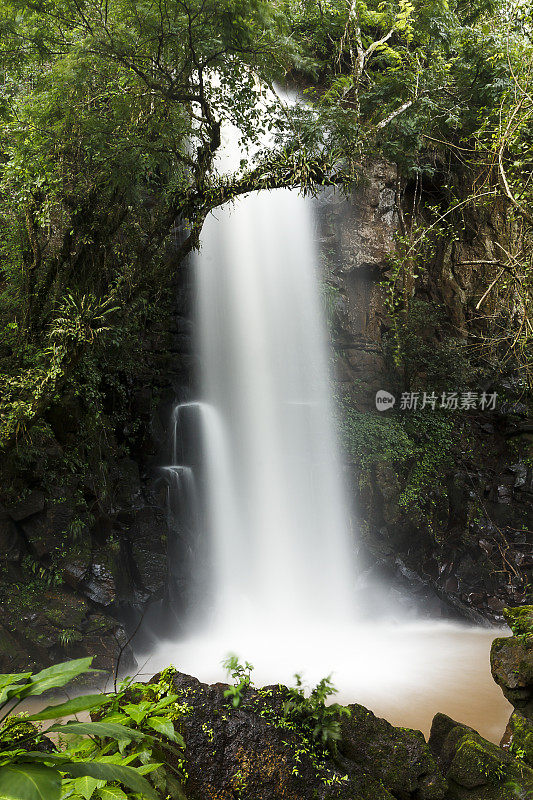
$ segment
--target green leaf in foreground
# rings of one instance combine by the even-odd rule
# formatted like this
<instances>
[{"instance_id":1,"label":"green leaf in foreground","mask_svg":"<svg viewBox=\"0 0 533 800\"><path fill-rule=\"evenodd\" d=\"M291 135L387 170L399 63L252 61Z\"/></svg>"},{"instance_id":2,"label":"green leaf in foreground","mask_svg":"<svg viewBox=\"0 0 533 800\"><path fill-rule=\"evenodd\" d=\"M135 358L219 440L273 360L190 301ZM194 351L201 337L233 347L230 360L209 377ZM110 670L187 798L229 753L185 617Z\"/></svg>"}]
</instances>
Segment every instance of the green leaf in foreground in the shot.
<instances>
[{"instance_id":1,"label":"green leaf in foreground","mask_svg":"<svg viewBox=\"0 0 533 800\"><path fill-rule=\"evenodd\" d=\"M27 679L31 676L32 672L27 672L25 673L20 673L0 674L0 689L17 682L23 681Z\"/></svg>"},{"instance_id":2,"label":"green leaf in foreground","mask_svg":"<svg viewBox=\"0 0 533 800\"><path fill-rule=\"evenodd\" d=\"M59 800L61 791L61 777L58 771L49 767L20 764L22 765L5 766L0 768L0 799L5 800Z\"/></svg>"},{"instance_id":3,"label":"green leaf in foreground","mask_svg":"<svg viewBox=\"0 0 533 800\"><path fill-rule=\"evenodd\" d=\"M119 724L114 723L96 722L68 722L68 723L54 725L47 729L47 733L56 732L63 734L70 734L96 736L101 738L108 737L118 740L141 741L147 738L146 735L141 732Z\"/></svg>"},{"instance_id":4,"label":"green leaf in foreground","mask_svg":"<svg viewBox=\"0 0 533 800\"><path fill-rule=\"evenodd\" d=\"M151 717L146 720L147 725L160 734L184 747L184 742L181 736L177 735L173 724L171 721L163 717Z\"/></svg>"},{"instance_id":5,"label":"green leaf in foreground","mask_svg":"<svg viewBox=\"0 0 533 800\"><path fill-rule=\"evenodd\" d=\"M84 776L76 779L75 778L74 785L75 792L80 795L86 800L90 800L96 788L105 786L105 782L88 776Z\"/></svg>"},{"instance_id":6,"label":"green leaf in foreground","mask_svg":"<svg viewBox=\"0 0 533 800\"><path fill-rule=\"evenodd\" d=\"M80 675L91 671L90 666L92 662L92 656L80 659L76 659L49 667L32 676L28 684L19 691L16 692L17 696L22 698L39 695L50 689L61 687Z\"/></svg>"},{"instance_id":7,"label":"green leaf in foreground","mask_svg":"<svg viewBox=\"0 0 533 800\"><path fill-rule=\"evenodd\" d=\"M105 695L99 694L97 695L91 695L81 696L57 705L44 708L41 712L31 715L25 718L26 721L36 721L53 719L71 715L91 709L99 707L109 702L109 698Z\"/></svg>"},{"instance_id":8,"label":"green leaf in foreground","mask_svg":"<svg viewBox=\"0 0 533 800\"><path fill-rule=\"evenodd\" d=\"M127 800L127 796L119 787L111 786L106 786L98 790L98 797L102 800Z\"/></svg>"},{"instance_id":9,"label":"green leaf in foreground","mask_svg":"<svg viewBox=\"0 0 533 800\"><path fill-rule=\"evenodd\" d=\"M61 766L61 770L74 778L86 776L107 781L115 781L123 784L129 788L134 792L144 795L151 800L160 800L159 796L148 781L143 777L139 773L135 768L94 761L88 761L84 762L72 762Z\"/></svg>"}]
</instances>

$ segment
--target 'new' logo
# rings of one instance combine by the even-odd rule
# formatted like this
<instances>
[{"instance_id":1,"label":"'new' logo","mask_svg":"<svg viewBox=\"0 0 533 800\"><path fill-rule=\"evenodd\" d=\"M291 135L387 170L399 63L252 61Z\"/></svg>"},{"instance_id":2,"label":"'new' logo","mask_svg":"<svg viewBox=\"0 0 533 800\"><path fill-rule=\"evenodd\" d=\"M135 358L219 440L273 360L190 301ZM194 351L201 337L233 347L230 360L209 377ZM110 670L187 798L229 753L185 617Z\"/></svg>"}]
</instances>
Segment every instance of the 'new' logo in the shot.
<instances>
[{"instance_id":1,"label":"'new' logo","mask_svg":"<svg viewBox=\"0 0 533 800\"><path fill-rule=\"evenodd\" d=\"M394 406L396 398L391 394L384 390L379 390L376 394L375 401L376 407L378 411L384 411Z\"/></svg>"}]
</instances>

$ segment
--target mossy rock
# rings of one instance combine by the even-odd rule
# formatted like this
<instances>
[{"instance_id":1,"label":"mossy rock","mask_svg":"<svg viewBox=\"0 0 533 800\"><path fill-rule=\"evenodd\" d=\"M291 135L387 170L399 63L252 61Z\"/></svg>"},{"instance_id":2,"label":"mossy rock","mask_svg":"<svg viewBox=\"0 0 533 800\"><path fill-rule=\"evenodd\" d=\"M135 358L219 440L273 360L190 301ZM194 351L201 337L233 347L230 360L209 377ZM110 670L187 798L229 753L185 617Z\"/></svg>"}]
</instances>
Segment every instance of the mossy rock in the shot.
<instances>
[{"instance_id":1,"label":"mossy rock","mask_svg":"<svg viewBox=\"0 0 533 800\"><path fill-rule=\"evenodd\" d=\"M206 685L189 676L177 673L173 677L172 689L188 709L180 721L179 730L186 742L184 767L188 775L186 790L188 800L267 800L416 800L445 800L445 782L420 732L395 728L360 706L352 706L350 719L343 714L341 740L335 753L314 741L304 720L290 719L284 715L285 703L292 697L285 686L271 686L258 690L250 686L243 692L240 705L235 709L224 693L228 686L222 684Z\"/></svg>"},{"instance_id":2,"label":"mossy rock","mask_svg":"<svg viewBox=\"0 0 533 800\"><path fill-rule=\"evenodd\" d=\"M518 607L504 608L503 613L504 618L515 636L533 635L533 605L527 605Z\"/></svg>"},{"instance_id":3,"label":"mossy rock","mask_svg":"<svg viewBox=\"0 0 533 800\"><path fill-rule=\"evenodd\" d=\"M433 722L429 743L439 762L448 782L447 800L520 800L533 790L533 771L521 760L515 759L511 753L484 739L476 732L467 726L461 725L443 714L437 714Z\"/></svg>"},{"instance_id":4,"label":"mossy rock","mask_svg":"<svg viewBox=\"0 0 533 800\"><path fill-rule=\"evenodd\" d=\"M527 718L519 712L515 711L510 718L504 738L509 742L509 751L515 758L523 760L528 766L533 768L533 721Z\"/></svg>"},{"instance_id":5,"label":"mossy rock","mask_svg":"<svg viewBox=\"0 0 533 800\"><path fill-rule=\"evenodd\" d=\"M347 707L351 710L350 717L343 719L339 749L342 755L361 766L365 773L371 775L390 791L394 797L403 798L417 797L421 800L440 800L445 797L446 784L438 765L421 732L405 728L395 728L385 720L377 717L363 706L353 704Z\"/></svg>"},{"instance_id":6,"label":"mossy rock","mask_svg":"<svg viewBox=\"0 0 533 800\"><path fill-rule=\"evenodd\" d=\"M447 774L450 800L518 800L533 790L533 770L521 765L509 755L496 746L474 733L467 733L460 737Z\"/></svg>"},{"instance_id":7,"label":"mossy rock","mask_svg":"<svg viewBox=\"0 0 533 800\"><path fill-rule=\"evenodd\" d=\"M492 644L490 658L492 675L497 684L501 687L504 695L509 702L526 716L533 719L533 635L524 635L495 639Z\"/></svg>"}]
</instances>

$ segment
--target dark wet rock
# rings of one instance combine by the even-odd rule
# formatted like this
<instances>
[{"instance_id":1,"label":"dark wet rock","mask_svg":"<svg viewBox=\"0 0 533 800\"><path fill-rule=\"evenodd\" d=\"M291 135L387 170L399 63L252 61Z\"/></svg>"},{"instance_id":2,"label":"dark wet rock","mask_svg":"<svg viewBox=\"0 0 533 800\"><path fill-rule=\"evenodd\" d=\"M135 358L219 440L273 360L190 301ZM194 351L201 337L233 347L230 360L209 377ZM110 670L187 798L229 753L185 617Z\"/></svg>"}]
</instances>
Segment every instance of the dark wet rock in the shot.
<instances>
[{"instance_id":1,"label":"dark wet rock","mask_svg":"<svg viewBox=\"0 0 533 800\"><path fill-rule=\"evenodd\" d=\"M44 510L46 501L44 492L37 490L32 490L27 496L19 501L8 509L10 517L17 522L26 519L35 514Z\"/></svg>"},{"instance_id":2,"label":"dark wet rock","mask_svg":"<svg viewBox=\"0 0 533 800\"><path fill-rule=\"evenodd\" d=\"M413 583L424 582L420 575L413 570L409 569L401 558L398 556L395 560L395 565L401 575L409 581Z\"/></svg>"},{"instance_id":3,"label":"dark wet rock","mask_svg":"<svg viewBox=\"0 0 533 800\"><path fill-rule=\"evenodd\" d=\"M86 597L94 603L100 606L106 606L112 603L116 597L115 582L112 573L103 564L93 563L83 577L79 585L81 590Z\"/></svg>"},{"instance_id":4,"label":"dark wet rock","mask_svg":"<svg viewBox=\"0 0 533 800\"><path fill-rule=\"evenodd\" d=\"M514 483L514 487L517 488L524 486L526 482L528 471L527 466L522 462L509 466L509 470L514 474L515 478Z\"/></svg>"},{"instance_id":5,"label":"dark wet rock","mask_svg":"<svg viewBox=\"0 0 533 800\"><path fill-rule=\"evenodd\" d=\"M167 553L166 546L168 535L168 529L167 516L161 508L146 506L136 513L132 522L128 527L128 536L131 548L132 556L137 567L140 583L139 587L144 589L151 594L162 591L167 581Z\"/></svg>"},{"instance_id":6,"label":"dark wet rock","mask_svg":"<svg viewBox=\"0 0 533 800\"><path fill-rule=\"evenodd\" d=\"M15 524L7 511L0 507L0 558L9 561L17 561L20 556L20 544L17 529Z\"/></svg>"},{"instance_id":7,"label":"dark wet rock","mask_svg":"<svg viewBox=\"0 0 533 800\"><path fill-rule=\"evenodd\" d=\"M102 671L110 676L114 676L118 664L119 674L135 674L137 664L133 654L133 650L129 642L129 637L121 624L105 615L90 613L84 622L82 640L77 648L73 651L76 657L87 655L93 655L92 667ZM103 681L100 674L95 680L100 686Z\"/></svg>"},{"instance_id":8,"label":"dark wet rock","mask_svg":"<svg viewBox=\"0 0 533 800\"><path fill-rule=\"evenodd\" d=\"M296 721L286 719L283 714L284 705L289 697L288 690L281 686L266 687L262 690L246 689L240 707L233 708L229 699L224 697L225 684L206 685L191 677L177 673L173 684L186 710L179 726L185 740L186 770L188 774L186 792L188 800L304 800L437 800L445 798L445 783L421 733L392 727L360 706L351 706L351 718L343 717L342 736L337 752L324 750L313 744L309 732Z\"/></svg>"},{"instance_id":9,"label":"dark wet rock","mask_svg":"<svg viewBox=\"0 0 533 800\"><path fill-rule=\"evenodd\" d=\"M517 401L513 402L505 401L501 403L499 410L500 414L505 415L515 415L526 418L529 416L529 409L527 405L523 403Z\"/></svg>"},{"instance_id":10,"label":"dark wet rock","mask_svg":"<svg viewBox=\"0 0 533 800\"><path fill-rule=\"evenodd\" d=\"M113 502L115 506L127 506L131 504L139 494L141 488L139 470L138 464L132 459L127 458L117 462L113 485Z\"/></svg>"},{"instance_id":11,"label":"dark wet rock","mask_svg":"<svg viewBox=\"0 0 533 800\"><path fill-rule=\"evenodd\" d=\"M504 604L500 598L494 597L488 597L486 603L487 601L487 607L493 612L499 616L503 616Z\"/></svg>"},{"instance_id":12,"label":"dark wet rock","mask_svg":"<svg viewBox=\"0 0 533 800\"><path fill-rule=\"evenodd\" d=\"M153 394L150 386L142 386L134 391L132 398L132 406L135 413L139 416L149 416L152 410Z\"/></svg>"},{"instance_id":13,"label":"dark wet rock","mask_svg":"<svg viewBox=\"0 0 533 800\"><path fill-rule=\"evenodd\" d=\"M503 484L498 486L497 491L497 501L506 504L510 504L511 502L513 492L512 491L512 485L508 484Z\"/></svg>"},{"instance_id":14,"label":"dark wet rock","mask_svg":"<svg viewBox=\"0 0 533 800\"><path fill-rule=\"evenodd\" d=\"M48 502L46 510L34 514L20 523L23 532L35 553L39 557L50 554L55 550L60 550L68 538L71 525L76 516L76 508L75 503L71 498L61 497Z\"/></svg>"},{"instance_id":15,"label":"dark wet rock","mask_svg":"<svg viewBox=\"0 0 533 800\"><path fill-rule=\"evenodd\" d=\"M373 713L362 706L354 704L349 706L351 714L349 718L343 719L339 752L348 759L385 786L398 800L408 800L413 797L422 800L439 800L445 797L446 784L438 766L421 732L404 728L395 728L385 720L376 717Z\"/></svg>"},{"instance_id":16,"label":"dark wet rock","mask_svg":"<svg viewBox=\"0 0 533 800\"><path fill-rule=\"evenodd\" d=\"M376 465L375 475L378 487L383 500L383 516L384 520L387 525L395 525L399 520L401 515L398 501L401 493L401 487L396 473L392 466L384 463L380 463Z\"/></svg>"},{"instance_id":17,"label":"dark wet rock","mask_svg":"<svg viewBox=\"0 0 533 800\"><path fill-rule=\"evenodd\" d=\"M501 688L507 700L526 717L533 719L533 645L532 606L524 606L519 608L505 609L504 614L512 630L517 634L510 637L494 639L491 650L491 669L494 680Z\"/></svg>"},{"instance_id":18,"label":"dark wet rock","mask_svg":"<svg viewBox=\"0 0 533 800\"><path fill-rule=\"evenodd\" d=\"M78 433L78 428L79 422L82 416L82 412L79 399L69 395L61 398L60 402L49 407L46 413L46 418L50 425L58 442L62 446L68 446L75 440Z\"/></svg>"},{"instance_id":19,"label":"dark wet rock","mask_svg":"<svg viewBox=\"0 0 533 800\"><path fill-rule=\"evenodd\" d=\"M63 579L68 587L72 589L80 589L86 576L88 575L90 568L90 555L88 559L73 558L66 561L63 571Z\"/></svg>"},{"instance_id":20,"label":"dark wet rock","mask_svg":"<svg viewBox=\"0 0 533 800\"><path fill-rule=\"evenodd\" d=\"M460 724L443 714L437 714L433 721L429 742L429 746L437 759L448 783L446 798L450 800L519 800L533 789L533 771L522 762L517 761L511 754L484 739L476 732L467 726Z\"/></svg>"}]
</instances>

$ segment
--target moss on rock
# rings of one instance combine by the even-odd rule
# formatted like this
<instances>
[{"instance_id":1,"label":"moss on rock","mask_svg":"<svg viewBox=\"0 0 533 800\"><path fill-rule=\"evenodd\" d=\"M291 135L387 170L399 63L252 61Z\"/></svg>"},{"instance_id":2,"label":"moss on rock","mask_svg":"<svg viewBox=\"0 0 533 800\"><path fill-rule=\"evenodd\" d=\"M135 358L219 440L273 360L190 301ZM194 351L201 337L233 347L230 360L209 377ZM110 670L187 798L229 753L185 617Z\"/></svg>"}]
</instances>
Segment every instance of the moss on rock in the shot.
<instances>
[{"instance_id":1,"label":"moss on rock","mask_svg":"<svg viewBox=\"0 0 533 800\"><path fill-rule=\"evenodd\" d=\"M492 644L490 657L492 674L495 681L502 689L503 693L508 701L525 716L533 719L533 634L524 635L495 639Z\"/></svg>"},{"instance_id":2,"label":"moss on rock","mask_svg":"<svg viewBox=\"0 0 533 800\"><path fill-rule=\"evenodd\" d=\"M514 636L533 635L533 605L516 607L503 609L503 615L507 623L513 632Z\"/></svg>"},{"instance_id":3,"label":"moss on rock","mask_svg":"<svg viewBox=\"0 0 533 800\"><path fill-rule=\"evenodd\" d=\"M208 686L191 677L175 673L171 691L177 693L191 710L180 721L180 731L186 743L184 768L188 776L185 788L188 800L293 800L444 800L446 784L421 732L393 727L361 706L350 706L351 716L341 715L341 739L336 746L325 746L309 735L309 727L286 713L286 703L292 696L285 686L272 686L257 690L251 686L242 688L240 705L235 708L224 694L228 687L222 683Z\"/></svg>"},{"instance_id":4,"label":"moss on rock","mask_svg":"<svg viewBox=\"0 0 533 800\"><path fill-rule=\"evenodd\" d=\"M348 706L351 712L350 717L343 720L341 731L342 737L339 749L342 754L357 764L366 772L381 782L395 797L402 798L416 797L422 800L440 800L445 797L446 783L434 758L421 732L405 728L395 728L385 720L376 717L373 713L362 706L355 704Z\"/></svg>"},{"instance_id":5,"label":"moss on rock","mask_svg":"<svg viewBox=\"0 0 533 800\"><path fill-rule=\"evenodd\" d=\"M515 758L523 760L528 766L533 768L533 721L525 717L519 712L515 711L510 718L504 738L508 744L509 751Z\"/></svg>"},{"instance_id":6,"label":"moss on rock","mask_svg":"<svg viewBox=\"0 0 533 800\"><path fill-rule=\"evenodd\" d=\"M448 782L447 800L519 800L533 790L533 771L522 761L515 759L512 754L487 741L471 728L459 724L439 713L434 719L430 739L430 746L437 757Z\"/></svg>"}]
</instances>

